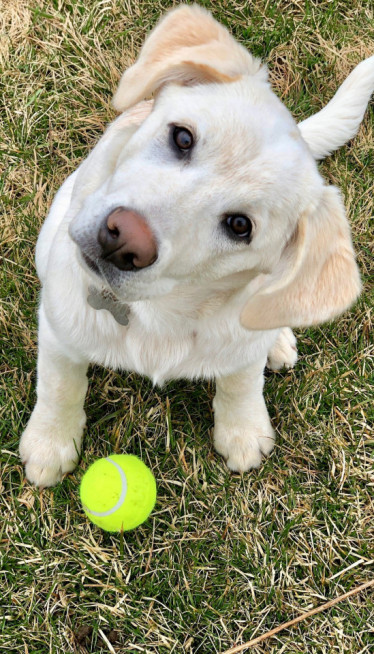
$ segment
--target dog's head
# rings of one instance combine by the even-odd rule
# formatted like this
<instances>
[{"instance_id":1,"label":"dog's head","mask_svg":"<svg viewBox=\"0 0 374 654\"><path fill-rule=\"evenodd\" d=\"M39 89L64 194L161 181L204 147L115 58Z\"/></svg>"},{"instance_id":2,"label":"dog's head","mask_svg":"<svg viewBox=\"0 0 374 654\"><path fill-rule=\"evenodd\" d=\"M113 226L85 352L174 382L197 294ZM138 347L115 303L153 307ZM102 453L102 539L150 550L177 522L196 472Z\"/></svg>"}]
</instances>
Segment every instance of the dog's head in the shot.
<instances>
[{"instance_id":1,"label":"dog's head","mask_svg":"<svg viewBox=\"0 0 374 654\"><path fill-rule=\"evenodd\" d=\"M80 169L73 196L70 233L91 273L107 283L118 298L129 302L164 295L179 285L237 284L243 298L242 325L251 329L268 329L284 325L307 325L327 320L345 309L358 296L360 284L347 221L336 189L326 187L292 117L270 89L265 68L229 35L206 11L196 6L183 6L167 14L146 40L137 62L123 74L113 104L118 110L129 110L115 121ZM157 95L154 104L142 102L152 94Z\"/></svg>"}]
</instances>

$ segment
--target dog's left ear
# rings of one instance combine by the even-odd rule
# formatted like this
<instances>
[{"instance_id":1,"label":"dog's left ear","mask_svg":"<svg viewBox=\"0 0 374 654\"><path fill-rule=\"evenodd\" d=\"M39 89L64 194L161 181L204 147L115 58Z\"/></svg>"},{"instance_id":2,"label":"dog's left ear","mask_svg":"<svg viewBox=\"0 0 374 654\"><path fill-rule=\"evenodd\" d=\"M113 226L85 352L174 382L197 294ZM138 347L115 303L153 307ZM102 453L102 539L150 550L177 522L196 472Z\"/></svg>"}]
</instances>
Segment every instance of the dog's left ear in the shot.
<instances>
[{"instance_id":1,"label":"dog's left ear","mask_svg":"<svg viewBox=\"0 0 374 654\"><path fill-rule=\"evenodd\" d=\"M260 60L256 59L230 35L228 31L214 19L208 11L196 5L183 5L167 13L150 33L142 48L137 62L123 74L112 102L115 109L121 111L148 97L166 83L171 82L187 85L208 82L233 82L244 74L255 74L262 68L266 80L266 68L261 66Z\"/></svg>"},{"instance_id":2,"label":"dog's left ear","mask_svg":"<svg viewBox=\"0 0 374 654\"><path fill-rule=\"evenodd\" d=\"M337 189L333 187L325 187L318 207L308 214L303 215L291 240L285 248L277 268L271 275L270 283L264 286L248 300L241 314L241 323L246 329L263 330L287 326L291 327L308 326L330 320L348 308L359 295L361 288L359 273L353 250L348 222L346 218L344 208Z\"/></svg>"}]
</instances>

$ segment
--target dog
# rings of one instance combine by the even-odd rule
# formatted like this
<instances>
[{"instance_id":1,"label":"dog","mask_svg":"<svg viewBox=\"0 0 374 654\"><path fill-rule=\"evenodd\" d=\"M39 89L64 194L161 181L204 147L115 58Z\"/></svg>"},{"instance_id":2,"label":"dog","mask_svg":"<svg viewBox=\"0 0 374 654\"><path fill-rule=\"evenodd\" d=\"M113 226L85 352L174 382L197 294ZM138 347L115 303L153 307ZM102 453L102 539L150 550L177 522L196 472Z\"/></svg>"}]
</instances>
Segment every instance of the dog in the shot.
<instances>
[{"instance_id":1,"label":"dog","mask_svg":"<svg viewBox=\"0 0 374 654\"><path fill-rule=\"evenodd\" d=\"M356 134L374 85L374 56L358 65L325 108L298 125L270 87L265 66L242 47L203 7L181 5L164 16L147 38L136 63L123 74L112 103L121 115L112 123L87 158L59 189L38 239L35 262L42 287L39 315L39 343L37 377L37 402L20 442L20 455L30 482L43 487L54 485L77 465L86 418L83 406L88 383L86 373L90 362L148 376L156 385L176 378L216 379L214 445L231 470L243 472L260 465L262 457L273 450L274 434L263 398L265 362L273 369L294 365L297 358L296 340L290 328L317 324L337 317L357 299L361 286L348 223L338 189L326 185L315 163Z\"/></svg>"}]
</instances>

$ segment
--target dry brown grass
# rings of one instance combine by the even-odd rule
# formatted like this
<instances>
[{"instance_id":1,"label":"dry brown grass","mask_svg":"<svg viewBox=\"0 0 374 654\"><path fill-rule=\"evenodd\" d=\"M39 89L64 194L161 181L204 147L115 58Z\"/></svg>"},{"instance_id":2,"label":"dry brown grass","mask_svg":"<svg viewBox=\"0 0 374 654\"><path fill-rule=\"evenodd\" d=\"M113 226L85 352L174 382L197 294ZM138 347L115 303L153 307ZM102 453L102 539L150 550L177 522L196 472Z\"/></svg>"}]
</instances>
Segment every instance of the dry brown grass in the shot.
<instances>
[{"instance_id":1,"label":"dry brown grass","mask_svg":"<svg viewBox=\"0 0 374 654\"><path fill-rule=\"evenodd\" d=\"M301 358L295 370L267 375L266 397L278 436L276 449L260 470L241 476L229 474L211 446L211 384L178 383L156 390L145 379L94 369L87 403L88 421L84 456L77 471L54 489L37 492L26 483L17 452L18 440L35 398L36 316L38 285L33 264L33 253L38 231L57 187L87 153L113 115L109 100L123 67L132 62L145 36L170 1L121 2L117 0L0 0L0 58L2 95L0 161L2 176L2 301L0 318L3 356L0 373L2 443L0 472L2 529L0 534L2 627L0 645L3 652L38 654L70 652L218 652L248 639L373 577L374 541L372 398L373 385L372 304L369 291L372 272L372 235L369 226L373 212L373 114L369 112L356 139L322 166L326 178L341 187L352 223L355 245L367 292L353 310L334 324L298 333ZM365 1L283 1L225 2L205 3L249 49L267 59L276 91L298 118L305 117L327 102L356 62L373 52L373 6ZM87 523L77 499L80 474L95 458L121 448L140 455L155 472L159 488L157 508L149 522L125 538L123 557L118 540ZM368 591L251 651L273 654L370 653L373 634L373 595Z\"/></svg>"}]
</instances>

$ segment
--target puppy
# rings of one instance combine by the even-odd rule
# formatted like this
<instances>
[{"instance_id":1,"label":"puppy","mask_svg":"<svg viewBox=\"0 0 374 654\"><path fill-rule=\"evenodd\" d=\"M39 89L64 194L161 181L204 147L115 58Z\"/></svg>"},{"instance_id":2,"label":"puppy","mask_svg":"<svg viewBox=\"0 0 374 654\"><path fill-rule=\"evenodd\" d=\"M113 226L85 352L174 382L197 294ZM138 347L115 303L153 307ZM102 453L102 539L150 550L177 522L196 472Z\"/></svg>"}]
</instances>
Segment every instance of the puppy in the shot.
<instances>
[{"instance_id":1,"label":"puppy","mask_svg":"<svg viewBox=\"0 0 374 654\"><path fill-rule=\"evenodd\" d=\"M268 85L266 68L243 48L204 10L196 6L181 6L166 15L147 38L136 64L124 73L112 104L123 114L111 124L89 156L60 188L38 239L35 259L42 289L39 311L39 338L37 402L21 440L20 451L28 480L40 486L52 486L77 465L85 422L84 403L89 362L146 375L158 384L177 378L216 378L214 445L232 470L245 471L258 465L274 446L274 434L263 398L263 369L268 358L272 368L295 364L297 354L291 327L312 325L332 319L350 306L360 293L360 281L345 213L338 189L326 185L314 163L355 135L374 84L374 56L358 66L324 110L298 125Z\"/></svg>"}]
</instances>

